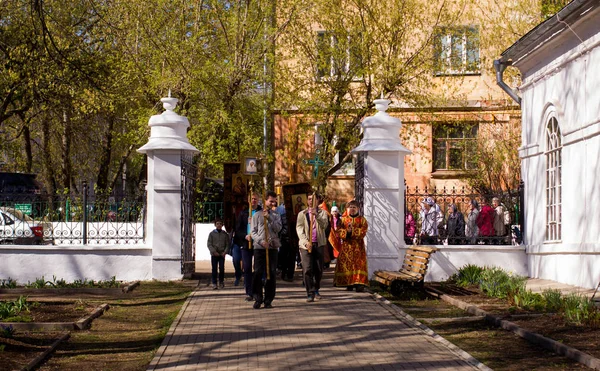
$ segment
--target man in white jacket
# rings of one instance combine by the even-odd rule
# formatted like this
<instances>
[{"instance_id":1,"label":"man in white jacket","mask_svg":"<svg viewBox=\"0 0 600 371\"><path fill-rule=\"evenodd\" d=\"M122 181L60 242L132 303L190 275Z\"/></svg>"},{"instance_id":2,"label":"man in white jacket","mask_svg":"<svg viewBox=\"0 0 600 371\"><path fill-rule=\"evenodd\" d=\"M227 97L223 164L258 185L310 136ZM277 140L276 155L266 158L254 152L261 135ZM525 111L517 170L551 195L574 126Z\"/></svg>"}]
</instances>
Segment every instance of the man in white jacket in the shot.
<instances>
[{"instance_id":1,"label":"man in white jacket","mask_svg":"<svg viewBox=\"0 0 600 371\"><path fill-rule=\"evenodd\" d=\"M324 256L324 250L327 244L327 238L325 231L329 223L329 219L328 214L318 206L322 201L322 197L316 193L309 195L307 199L309 207L298 213L296 229L299 240L299 249L301 257L303 274L303 279L307 293L307 302L312 302L321 298L319 291L323 272Z\"/></svg>"}]
</instances>

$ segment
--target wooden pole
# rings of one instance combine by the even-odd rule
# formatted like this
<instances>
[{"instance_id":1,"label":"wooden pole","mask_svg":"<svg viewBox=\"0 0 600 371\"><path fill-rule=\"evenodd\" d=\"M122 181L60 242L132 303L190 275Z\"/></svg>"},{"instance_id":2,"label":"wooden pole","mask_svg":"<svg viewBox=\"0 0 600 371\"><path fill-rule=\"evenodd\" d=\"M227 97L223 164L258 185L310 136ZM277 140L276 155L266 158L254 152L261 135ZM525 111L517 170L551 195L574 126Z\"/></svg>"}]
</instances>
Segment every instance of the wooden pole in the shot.
<instances>
[{"instance_id":1,"label":"wooden pole","mask_svg":"<svg viewBox=\"0 0 600 371\"><path fill-rule=\"evenodd\" d=\"M269 253L269 247L270 243L269 239L268 222L268 216L264 214L264 211L263 211L264 225L265 239L267 243L267 244L265 248L266 252L266 276L267 280L270 280ZM267 210L270 212L271 211L267 209L267 205L266 192L267 191L263 190L263 196L265 209L263 210Z\"/></svg>"},{"instance_id":2,"label":"wooden pole","mask_svg":"<svg viewBox=\"0 0 600 371\"><path fill-rule=\"evenodd\" d=\"M250 180L250 187L248 197L248 202L249 208L248 213L249 211L249 216L250 232L251 230L252 210L252 203L251 199L253 192L253 179L251 175ZM249 246L249 250L253 249L252 248L252 238L250 238L248 242Z\"/></svg>"},{"instance_id":3,"label":"wooden pole","mask_svg":"<svg viewBox=\"0 0 600 371\"><path fill-rule=\"evenodd\" d=\"M315 207L316 201L316 193L317 192L313 191L312 198L311 207L310 205L311 210L310 216L310 221L309 242L308 253L312 253L312 237L315 220L316 216L312 211ZM318 238L318 234L317 232L317 236Z\"/></svg>"},{"instance_id":4,"label":"wooden pole","mask_svg":"<svg viewBox=\"0 0 600 371\"><path fill-rule=\"evenodd\" d=\"M600 282L599 282L595 290L593 296L592 294L591 300L593 301L599 288L600 288Z\"/></svg>"}]
</instances>

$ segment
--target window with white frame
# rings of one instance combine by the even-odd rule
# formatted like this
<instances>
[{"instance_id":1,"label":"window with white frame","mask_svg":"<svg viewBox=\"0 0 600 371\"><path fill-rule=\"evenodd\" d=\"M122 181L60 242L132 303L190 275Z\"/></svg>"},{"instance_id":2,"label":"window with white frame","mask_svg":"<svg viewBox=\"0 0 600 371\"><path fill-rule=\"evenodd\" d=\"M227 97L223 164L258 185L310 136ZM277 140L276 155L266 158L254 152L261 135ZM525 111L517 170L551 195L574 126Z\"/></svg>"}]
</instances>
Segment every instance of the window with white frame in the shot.
<instances>
[{"instance_id":1,"label":"window with white frame","mask_svg":"<svg viewBox=\"0 0 600 371\"><path fill-rule=\"evenodd\" d=\"M438 27L436 31L434 43L435 75L459 75L480 74L479 34L479 30L477 26L460 26L458 27Z\"/></svg>"},{"instance_id":2,"label":"window with white frame","mask_svg":"<svg viewBox=\"0 0 600 371\"><path fill-rule=\"evenodd\" d=\"M434 171L443 170L467 170L476 169L477 165L477 156L476 158L477 147L476 143L478 131L478 124L473 122L464 122L466 123L455 124L437 123L433 125L433 151Z\"/></svg>"},{"instance_id":3,"label":"window with white frame","mask_svg":"<svg viewBox=\"0 0 600 371\"><path fill-rule=\"evenodd\" d=\"M552 116L548 120L546 128L546 151L545 155L546 161L546 241L561 241L562 200L562 177L561 173L562 161L562 145L560 129L556 117Z\"/></svg>"},{"instance_id":4,"label":"window with white frame","mask_svg":"<svg viewBox=\"0 0 600 371\"><path fill-rule=\"evenodd\" d=\"M348 74L357 75L358 70L362 64L359 39L361 35L356 35L348 34L341 37L336 36L332 31L317 31L317 69L316 73L318 78L333 78Z\"/></svg>"}]
</instances>

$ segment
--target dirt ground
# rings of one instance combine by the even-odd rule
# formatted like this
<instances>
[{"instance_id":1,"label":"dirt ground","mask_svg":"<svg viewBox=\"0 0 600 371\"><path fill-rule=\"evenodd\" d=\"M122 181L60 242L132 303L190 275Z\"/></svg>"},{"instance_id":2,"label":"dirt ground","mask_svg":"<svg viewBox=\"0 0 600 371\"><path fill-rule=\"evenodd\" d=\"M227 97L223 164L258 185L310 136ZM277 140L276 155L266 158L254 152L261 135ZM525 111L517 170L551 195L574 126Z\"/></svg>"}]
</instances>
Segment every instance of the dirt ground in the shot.
<instances>
[{"instance_id":1,"label":"dirt ground","mask_svg":"<svg viewBox=\"0 0 600 371\"><path fill-rule=\"evenodd\" d=\"M110 309L101 316L93 321L90 329L82 331L72 331L69 339L58 347L56 351L38 370L99 370L103 369L118 370L145 370L189 293L198 281L184 281L182 282L143 282L138 288L127 294L106 290L95 293L89 289L83 290L78 294L71 289L66 295L60 295L60 291L51 293L28 295L28 302L39 303L31 306L29 312L23 315L33 322L73 322L87 315L103 303L109 304ZM64 332L24 332L16 331L12 338L0 337L0 370L20 370L62 336ZM15 295L2 293L0 300L13 300Z\"/></svg>"},{"instance_id":2,"label":"dirt ground","mask_svg":"<svg viewBox=\"0 0 600 371\"><path fill-rule=\"evenodd\" d=\"M434 331L470 354L494 370L572 370L588 368L569 359L555 354L529 342L510 332L473 318L464 319L471 316L462 310L434 297L424 294L407 293L395 297L384 294L392 301L406 312L429 327ZM474 290L453 289L447 286L433 285L433 287L455 298L474 305L498 317L511 321L528 330L545 336L600 358L600 329L593 329L567 324L557 315L526 316L537 313L522 311L515 311L503 300L488 297ZM447 320L450 318L464 318L461 320Z\"/></svg>"},{"instance_id":3,"label":"dirt ground","mask_svg":"<svg viewBox=\"0 0 600 371\"><path fill-rule=\"evenodd\" d=\"M57 339L63 334L52 331L47 333L16 333L12 339L0 338L0 348L4 348L0 352L0 369L5 370L20 370L36 357L43 352Z\"/></svg>"},{"instance_id":4,"label":"dirt ground","mask_svg":"<svg viewBox=\"0 0 600 371\"><path fill-rule=\"evenodd\" d=\"M534 316L531 317L523 316L529 314L538 314L533 311L516 311L509 306L506 301L495 298L490 298L472 289L469 289L464 295L451 295L454 297L465 302L475 305L481 309L502 319L510 321L532 332L537 333L587 353L595 357L600 358L600 328L591 328L567 323L560 315L546 314L538 317Z\"/></svg>"}]
</instances>

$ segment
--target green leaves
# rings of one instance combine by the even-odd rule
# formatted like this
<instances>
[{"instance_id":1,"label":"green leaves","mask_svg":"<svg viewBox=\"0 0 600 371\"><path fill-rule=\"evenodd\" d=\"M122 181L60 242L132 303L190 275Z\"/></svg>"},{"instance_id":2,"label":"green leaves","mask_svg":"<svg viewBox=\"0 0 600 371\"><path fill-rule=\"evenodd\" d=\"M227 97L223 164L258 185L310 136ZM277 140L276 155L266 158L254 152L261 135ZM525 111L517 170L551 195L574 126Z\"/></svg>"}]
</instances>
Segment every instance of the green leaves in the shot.
<instances>
[{"instance_id":1,"label":"green leaves","mask_svg":"<svg viewBox=\"0 0 600 371\"><path fill-rule=\"evenodd\" d=\"M484 268L471 264L467 264L459 269L457 274L453 276L454 281L455 279L456 284L460 286L465 287L472 285L478 285L481 281L482 272L484 271Z\"/></svg>"},{"instance_id":2,"label":"green leaves","mask_svg":"<svg viewBox=\"0 0 600 371\"><path fill-rule=\"evenodd\" d=\"M526 289L527 277L511 274L498 267L480 267L469 264L460 268L456 274L452 276L451 280L462 286L477 284L486 295L507 300L509 304L524 310L543 312L562 315L566 321L573 324L587 326L594 328L600 327L600 310L590 298L577 293L562 294L560 290L552 289L546 289L540 294Z\"/></svg>"},{"instance_id":3,"label":"green leaves","mask_svg":"<svg viewBox=\"0 0 600 371\"><path fill-rule=\"evenodd\" d=\"M30 303L27 302L27 298L21 295L18 299L10 301L6 300L0 301L0 320L6 320L19 315L22 311L29 311ZM12 327L8 328L4 328L0 332L0 336L5 337L9 337L13 334Z\"/></svg>"},{"instance_id":4,"label":"green leaves","mask_svg":"<svg viewBox=\"0 0 600 371\"><path fill-rule=\"evenodd\" d=\"M42 180L52 195L57 187L77 191L81 181L95 174L94 182L105 189L115 188L115 183L126 170L131 192L143 173L143 156L134 152L148 140L148 118L161 111L159 101L170 90L180 100L179 113L188 116L191 124L190 141L201 150L200 170L212 176L221 175L221 162L236 161L241 153L262 151L263 112L267 98L270 75L264 73L265 62L270 67L274 28L271 24L273 8L269 1L231 3L212 0L201 2L187 0L113 1L109 3L93 1L62 2L54 0L39 2L16 0L5 3L0 23L0 150L9 157L4 160L13 166L4 170L42 173ZM31 134L27 139L22 136L25 127ZM25 146L31 146L31 152L24 151Z\"/></svg>"}]
</instances>

